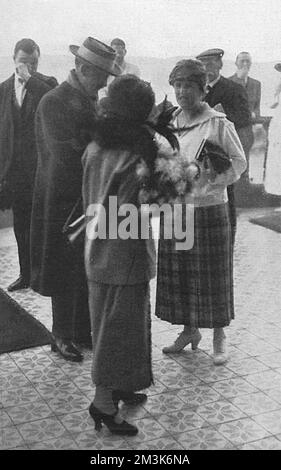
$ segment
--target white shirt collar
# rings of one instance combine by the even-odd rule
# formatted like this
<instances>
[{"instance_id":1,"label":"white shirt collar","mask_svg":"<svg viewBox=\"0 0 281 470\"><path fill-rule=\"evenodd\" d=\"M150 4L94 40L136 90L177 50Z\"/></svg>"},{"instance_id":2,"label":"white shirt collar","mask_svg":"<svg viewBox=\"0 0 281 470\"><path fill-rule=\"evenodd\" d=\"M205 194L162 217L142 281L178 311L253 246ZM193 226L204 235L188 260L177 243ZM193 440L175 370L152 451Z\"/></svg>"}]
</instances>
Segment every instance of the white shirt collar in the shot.
<instances>
[{"instance_id":1,"label":"white shirt collar","mask_svg":"<svg viewBox=\"0 0 281 470\"><path fill-rule=\"evenodd\" d=\"M26 86L24 85L26 84L21 82L21 78L16 72L15 74L15 86L16 88L20 88Z\"/></svg>"},{"instance_id":2,"label":"white shirt collar","mask_svg":"<svg viewBox=\"0 0 281 470\"><path fill-rule=\"evenodd\" d=\"M207 85L211 87L211 88L220 80L221 76L220 74L216 79L209 83Z\"/></svg>"}]
</instances>

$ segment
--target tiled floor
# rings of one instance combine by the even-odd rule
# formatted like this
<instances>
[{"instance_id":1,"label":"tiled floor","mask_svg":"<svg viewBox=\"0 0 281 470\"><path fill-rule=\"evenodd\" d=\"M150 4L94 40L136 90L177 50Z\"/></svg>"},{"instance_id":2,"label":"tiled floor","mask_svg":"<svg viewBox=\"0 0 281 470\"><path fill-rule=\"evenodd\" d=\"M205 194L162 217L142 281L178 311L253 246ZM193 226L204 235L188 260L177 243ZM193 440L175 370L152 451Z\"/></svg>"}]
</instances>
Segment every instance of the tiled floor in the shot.
<instances>
[{"instance_id":1,"label":"tiled floor","mask_svg":"<svg viewBox=\"0 0 281 470\"><path fill-rule=\"evenodd\" d=\"M210 331L204 331L199 350L195 353L189 349L178 355L164 356L161 351L162 346L172 341L180 329L153 318L153 361L155 385L148 390L149 400L142 406L135 409L122 408L122 414L139 427L139 435L129 438L112 437L105 427L97 433L87 410L94 393L90 376L91 354L86 352L83 364L68 363L50 351L48 346L0 355L0 449L186 449L281 449L281 263L281 235L277 233L250 223L249 218L270 209L255 210L244 210L240 213L235 255L235 289L236 319L226 331L228 340L230 359L225 366L215 367L212 363L212 337ZM14 239L10 228L0 231L0 284L4 289L17 275L17 257ZM12 294L16 300L47 327L51 328L50 301L28 290ZM151 289L155 293L155 281Z\"/></svg>"}]
</instances>

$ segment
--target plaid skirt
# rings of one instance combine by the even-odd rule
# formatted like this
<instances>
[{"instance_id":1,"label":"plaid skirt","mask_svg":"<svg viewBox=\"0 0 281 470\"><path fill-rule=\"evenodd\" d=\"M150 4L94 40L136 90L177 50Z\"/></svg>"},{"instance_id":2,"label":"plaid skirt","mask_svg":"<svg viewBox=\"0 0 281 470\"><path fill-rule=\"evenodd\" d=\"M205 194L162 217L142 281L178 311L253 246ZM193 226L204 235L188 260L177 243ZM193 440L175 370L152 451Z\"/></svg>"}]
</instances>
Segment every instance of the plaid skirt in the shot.
<instances>
[{"instance_id":1,"label":"plaid skirt","mask_svg":"<svg viewBox=\"0 0 281 470\"><path fill-rule=\"evenodd\" d=\"M231 240L231 229L229 219L228 204L221 204L216 206L194 207L194 245L190 250L175 250L175 240L163 239L163 217L160 221L160 232L158 254L158 264L155 316L172 324L178 324L201 328L226 327L234 317L233 280L233 252Z\"/></svg>"},{"instance_id":2,"label":"plaid skirt","mask_svg":"<svg viewBox=\"0 0 281 470\"><path fill-rule=\"evenodd\" d=\"M88 281L89 295L89 304L91 320L93 344L92 379L94 384L127 391L137 391L148 387L153 383L151 359L151 319L149 283L133 285L110 285Z\"/></svg>"}]
</instances>

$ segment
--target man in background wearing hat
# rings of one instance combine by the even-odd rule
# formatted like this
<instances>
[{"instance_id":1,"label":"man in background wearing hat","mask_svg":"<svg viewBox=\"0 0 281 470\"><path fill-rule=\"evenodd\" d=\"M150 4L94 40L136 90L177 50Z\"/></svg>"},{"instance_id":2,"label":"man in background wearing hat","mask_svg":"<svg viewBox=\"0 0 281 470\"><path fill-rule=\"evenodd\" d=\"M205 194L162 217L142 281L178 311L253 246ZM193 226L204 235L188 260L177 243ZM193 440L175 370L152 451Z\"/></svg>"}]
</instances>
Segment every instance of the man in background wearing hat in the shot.
<instances>
[{"instance_id":1,"label":"man in background wearing hat","mask_svg":"<svg viewBox=\"0 0 281 470\"><path fill-rule=\"evenodd\" d=\"M217 110L224 112L229 120L233 122L248 161L249 151L253 142L253 134L251 120L251 115L249 107L247 95L245 89L240 85L222 76L220 72L223 65L222 60L224 53L223 49L210 49L199 54L196 58L203 62L205 66L207 74L207 92L205 100L211 107L216 107ZM229 185L228 189L229 209L233 240L234 241L236 230L236 212L234 196L234 185ZM244 174L247 178L248 170Z\"/></svg>"},{"instance_id":2,"label":"man in background wearing hat","mask_svg":"<svg viewBox=\"0 0 281 470\"><path fill-rule=\"evenodd\" d=\"M91 347L90 324L88 306L88 295L85 277L82 246L78 251L70 250L62 232L64 224L76 203L80 204L82 184L82 170L81 157L90 139L89 134L95 123L97 94L99 89L105 86L109 75L119 75L119 69L114 62L116 54L112 48L93 38L87 38L81 46L70 46L70 50L75 56L75 69L71 71L66 81L46 95L39 105L36 117L36 135L38 147L38 164L34 192L31 235L32 288L39 293L52 298L53 325L52 331L54 339L52 350L58 351L66 360L79 362L84 358L75 343Z\"/></svg>"},{"instance_id":3,"label":"man in background wearing hat","mask_svg":"<svg viewBox=\"0 0 281 470\"><path fill-rule=\"evenodd\" d=\"M261 82L257 80L252 78L248 75L252 64L252 60L251 55L247 52L241 52L237 55L235 63L237 68L236 73L228 78L231 80L243 86L247 92L248 100L252 118L260 117L261 86Z\"/></svg>"},{"instance_id":4,"label":"man in background wearing hat","mask_svg":"<svg viewBox=\"0 0 281 470\"><path fill-rule=\"evenodd\" d=\"M137 75L135 76L140 77L140 70L136 65L129 63L125 61L125 57L127 53L125 41L119 38L115 38L111 41L110 45L116 53L115 63L120 67L121 71L121 75L130 74ZM107 81L107 85L104 89L100 90L99 97L102 98L107 96L107 91L109 84L113 81L114 77L110 76Z\"/></svg>"},{"instance_id":5,"label":"man in background wearing hat","mask_svg":"<svg viewBox=\"0 0 281 470\"><path fill-rule=\"evenodd\" d=\"M30 281L30 228L33 188L37 161L36 144L34 129L34 121L36 109L42 96L57 85L57 80L53 77L46 76L37 72L40 55L40 48L31 38L24 38L16 43L14 50L14 58L15 73L9 78L0 84L0 110L1 114L0 125L0 209L7 209L12 208L13 215L14 231L17 243L20 269L20 277L8 287L8 291L15 291L29 287Z\"/></svg>"}]
</instances>

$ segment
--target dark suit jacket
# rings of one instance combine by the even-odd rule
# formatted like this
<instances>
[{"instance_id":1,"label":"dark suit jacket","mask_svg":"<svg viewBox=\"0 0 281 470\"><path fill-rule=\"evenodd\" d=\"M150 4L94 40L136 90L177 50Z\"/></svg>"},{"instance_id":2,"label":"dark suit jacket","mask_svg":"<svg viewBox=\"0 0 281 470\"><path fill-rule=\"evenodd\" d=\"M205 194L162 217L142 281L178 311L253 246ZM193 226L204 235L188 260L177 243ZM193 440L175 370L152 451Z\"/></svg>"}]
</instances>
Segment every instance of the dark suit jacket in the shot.
<instances>
[{"instance_id":1,"label":"dark suit jacket","mask_svg":"<svg viewBox=\"0 0 281 470\"><path fill-rule=\"evenodd\" d=\"M73 254L69 248L62 233L63 226L78 199L81 195L82 183L82 170L81 157L89 141L83 132L95 123L95 108L90 99L78 89L74 88L67 81L63 83L45 95L38 106L35 122L35 130L37 142L38 162L34 189L33 206L31 226L31 287L42 295L51 296L62 294L68 289L72 289L75 262Z\"/></svg>"},{"instance_id":2,"label":"dark suit jacket","mask_svg":"<svg viewBox=\"0 0 281 470\"><path fill-rule=\"evenodd\" d=\"M37 157L36 156L36 146L34 128L34 119L36 110L39 102L44 94L57 85L56 79L52 77L47 77L36 72L28 81L26 85L26 93L21 110L24 114L24 132L21 137L20 161L22 166L25 170L28 177L27 182L30 186L32 177L35 173ZM8 181L8 186L13 185L12 177L9 171L14 163L15 155L15 147L16 139L13 113L14 89L14 74L8 79L0 84L0 111L1 115L0 124L0 182Z\"/></svg>"},{"instance_id":3,"label":"dark suit jacket","mask_svg":"<svg viewBox=\"0 0 281 470\"><path fill-rule=\"evenodd\" d=\"M258 117L260 116L260 111L261 91L261 82L257 80L250 77L248 77L246 85L245 82L238 77L237 74L235 74L228 78L236 83L237 83L244 87L247 93L249 105L251 113L254 112L257 118Z\"/></svg>"},{"instance_id":4,"label":"dark suit jacket","mask_svg":"<svg viewBox=\"0 0 281 470\"><path fill-rule=\"evenodd\" d=\"M205 100L211 107L215 107L217 104L221 104L228 119L234 123L236 130L251 125L251 115L246 92L243 87L226 78L221 76L219 81L215 84L207 94Z\"/></svg>"}]
</instances>

